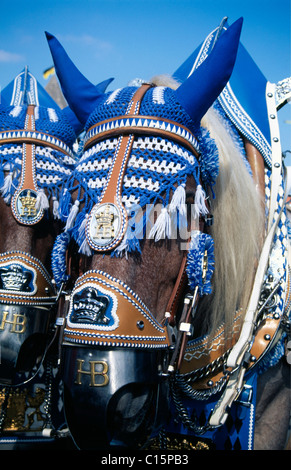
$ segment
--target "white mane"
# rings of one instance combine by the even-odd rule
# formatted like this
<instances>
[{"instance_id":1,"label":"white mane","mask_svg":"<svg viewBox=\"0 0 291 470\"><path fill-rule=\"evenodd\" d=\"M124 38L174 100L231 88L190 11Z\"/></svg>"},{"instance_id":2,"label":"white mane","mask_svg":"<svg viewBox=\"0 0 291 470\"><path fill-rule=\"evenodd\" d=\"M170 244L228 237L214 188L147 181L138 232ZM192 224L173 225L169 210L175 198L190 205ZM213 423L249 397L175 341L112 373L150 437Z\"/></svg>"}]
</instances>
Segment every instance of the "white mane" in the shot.
<instances>
[{"instance_id":1,"label":"white mane","mask_svg":"<svg viewBox=\"0 0 291 470\"><path fill-rule=\"evenodd\" d=\"M259 255L262 238L263 217L262 202L240 153L231 136L224 126L218 114L214 109L210 108L202 120L201 125L209 130L211 137L215 140L219 153L219 175L214 189L215 198L211 200L211 211L214 216L214 223L210 230L215 245L215 267L213 279L213 293L202 300L198 313L201 321L202 333L214 333L218 326L225 322L226 331L230 331L230 326L237 310L241 309L243 318L252 286L256 261ZM161 75L150 80L155 84L176 88L180 85L165 75Z\"/></svg>"}]
</instances>

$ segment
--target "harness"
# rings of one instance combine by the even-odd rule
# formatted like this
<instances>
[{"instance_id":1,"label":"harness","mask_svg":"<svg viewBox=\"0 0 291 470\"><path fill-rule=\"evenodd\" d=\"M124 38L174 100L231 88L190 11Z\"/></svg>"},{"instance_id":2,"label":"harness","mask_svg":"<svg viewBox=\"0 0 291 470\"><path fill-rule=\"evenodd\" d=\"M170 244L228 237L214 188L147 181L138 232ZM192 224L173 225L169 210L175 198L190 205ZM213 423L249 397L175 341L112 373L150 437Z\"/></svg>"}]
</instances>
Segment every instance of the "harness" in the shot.
<instances>
[{"instance_id":1,"label":"harness","mask_svg":"<svg viewBox=\"0 0 291 470\"><path fill-rule=\"evenodd\" d=\"M62 384L54 346L56 337L58 332L54 325L57 306L60 294L48 270L38 258L18 249L6 234L6 251L0 255L0 342L1 350L0 373L1 380L0 395L0 445L34 445L39 442L47 442L66 435L66 430L63 429L65 421L62 404ZM27 227L28 236L33 228L37 231L46 227L47 209L51 207L55 218L64 177L70 173L75 159L71 149L76 134L69 118L56 107L54 102L38 84L26 67L3 92L10 104L1 106L0 165L1 195L19 226Z\"/></svg>"},{"instance_id":2,"label":"harness","mask_svg":"<svg viewBox=\"0 0 291 470\"><path fill-rule=\"evenodd\" d=\"M223 325L210 342L208 337L189 342L187 347L183 346L183 360L178 362L171 389L174 404L173 418L167 430L170 433L192 436L201 436L214 442L217 449L253 449L254 422L256 399L256 384L260 366L269 352L276 349L276 345L282 341L289 330L290 294L290 268L285 267L287 246L279 265L284 272L280 278L274 279L268 272L272 257L277 248L275 242L282 230L285 243L281 237L282 244L286 245L285 203L287 194L282 194L282 187L287 187L282 176L282 161L275 101L275 86L268 84L267 91L267 102L271 125L273 164L270 188L270 199L266 237L262 249L247 312L240 329L241 315L238 311L232 327L233 334L232 341L226 349L224 342ZM264 166L261 155L249 145L252 167L259 194L263 192ZM185 339L190 335L191 320L187 327L182 323L178 327ZM180 285L179 279L172 297L177 299ZM185 303L189 305L190 299L185 297ZM280 298L285 296L285 304Z\"/></svg>"},{"instance_id":3,"label":"harness","mask_svg":"<svg viewBox=\"0 0 291 470\"><path fill-rule=\"evenodd\" d=\"M164 374L170 378L173 405L171 422L166 428L166 434L173 435L199 436L214 441L217 448L252 448L253 438L258 367L281 336L284 324L288 324L290 301L285 304L279 300L285 294L285 286L290 283L285 278L275 279L268 272L275 242L285 230L284 212L285 196L280 192L283 186L281 154L276 135L273 135L276 176L271 178L268 229L258 266L247 313L241 325L241 316L239 311L234 319L232 343L227 349L223 339L224 327L219 330L211 343L207 337L191 341L192 327L191 320L199 300L199 293L197 289L192 293L187 292L186 254L183 258L179 274L167 307L161 333L164 346L170 345L171 353L170 363ZM79 278L68 302L69 311L64 329L64 345L91 345L133 347L161 347L161 336L156 331L145 338L147 325L145 308L135 294L119 280L98 271L90 271ZM98 201L92 208L86 223L86 239L91 248L98 252L111 251L121 243L127 228L127 213L121 199L121 185L133 142L135 132L172 137L197 155L199 148L193 134L174 123L149 116L140 116L138 112L140 101L150 85L143 85L131 101L127 115L97 123L88 130L84 144L86 150L104 138L120 135L108 178ZM78 303L85 305L91 286L96 290L100 300L109 302L110 308L106 311L108 317L93 322L88 301L88 318L78 314ZM257 155L252 154L254 176L258 182L259 192L263 191L262 183L264 166ZM117 292L128 307L130 321L117 312ZM204 231L205 224L211 223L211 217L208 212L200 221L200 231ZM63 238L62 266L70 236L68 231ZM170 340L174 328L177 340L171 345ZM184 304L179 320L177 314L182 300ZM110 229L110 236L102 234L103 228ZM141 326L145 327L144 334L140 335ZM207 266L207 253L204 253L204 261ZM153 319L148 317L149 322L154 325ZM274 113L272 101L270 113Z\"/></svg>"},{"instance_id":4,"label":"harness","mask_svg":"<svg viewBox=\"0 0 291 470\"><path fill-rule=\"evenodd\" d=\"M25 350L22 346L35 336L46 336L52 324L59 295L48 271L39 260L27 253L19 251L11 251L0 254L0 300L1 320L0 324L2 353L1 360L1 383L15 385L29 381L20 371L16 373L19 362L24 361L23 355ZM66 156L73 156L65 143L46 134L35 130L35 105L28 105L25 122L25 129L4 131L0 133L0 145L21 143L22 147L22 161L19 185L13 195L10 202L12 213L17 222L25 226L34 226L42 220L49 205L47 197L37 181L35 153L37 145L56 149ZM40 366L37 357L39 352L35 343L35 350L32 354L38 364L37 371ZM38 372L34 371L29 380L33 378ZM26 367L33 368L33 361ZM45 356L45 350L42 350L42 360Z\"/></svg>"}]
</instances>

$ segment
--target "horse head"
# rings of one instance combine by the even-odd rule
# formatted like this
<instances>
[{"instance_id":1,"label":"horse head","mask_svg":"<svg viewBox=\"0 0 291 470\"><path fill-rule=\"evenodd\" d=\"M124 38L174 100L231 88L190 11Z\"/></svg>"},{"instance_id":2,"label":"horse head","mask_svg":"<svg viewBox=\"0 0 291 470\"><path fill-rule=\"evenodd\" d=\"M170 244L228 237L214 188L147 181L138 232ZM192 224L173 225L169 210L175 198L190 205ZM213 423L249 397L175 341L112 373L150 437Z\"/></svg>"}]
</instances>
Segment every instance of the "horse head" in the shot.
<instances>
[{"instance_id":1,"label":"horse head","mask_svg":"<svg viewBox=\"0 0 291 470\"><path fill-rule=\"evenodd\" d=\"M53 252L54 278L60 285L68 280L67 250L71 249L73 262L76 255L80 257L76 279L67 306L68 310L63 333L63 375L65 386L65 404L67 421L77 446L83 449L96 449L111 446L143 446L167 419L169 396L169 374L174 366L172 329L186 272L193 305L211 292L211 278L213 270L213 239L206 230L211 220L209 202L217 178L219 165L217 148L208 131L200 126L201 120L228 81L235 61L242 21L238 20L220 37L208 58L185 82L176 89L144 83L141 87L129 86L107 93L97 93L92 84L79 72L57 40L50 34L46 33L65 98L85 129L83 153L65 187L60 204L60 215L66 223L65 231L57 237ZM190 322L184 320L185 329Z\"/></svg>"},{"instance_id":2,"label":"horse head","mask_svg":"<svg viewBox=\"0 0 291 470\"><path fill-rule=\"evenodd\" d=\"M50 267L51 261L50 257L54 239L61 229L61 224L56 215L59 195L65 176L69 175L74 161L73 145L76 140L76 127L77 119L70 121L70 112L61 110L37 83L35 77L26 69L11 82L11 86L3 90L3 98L0 108L0 177L1 181L0 216L1 235L0 240L0 342L1 351L0 383L14 386L31 379L42 361L51 336L53 323L56 312L57 294ZM46 100L46 105L41 104Z\"/></svg>"}]
</instances>

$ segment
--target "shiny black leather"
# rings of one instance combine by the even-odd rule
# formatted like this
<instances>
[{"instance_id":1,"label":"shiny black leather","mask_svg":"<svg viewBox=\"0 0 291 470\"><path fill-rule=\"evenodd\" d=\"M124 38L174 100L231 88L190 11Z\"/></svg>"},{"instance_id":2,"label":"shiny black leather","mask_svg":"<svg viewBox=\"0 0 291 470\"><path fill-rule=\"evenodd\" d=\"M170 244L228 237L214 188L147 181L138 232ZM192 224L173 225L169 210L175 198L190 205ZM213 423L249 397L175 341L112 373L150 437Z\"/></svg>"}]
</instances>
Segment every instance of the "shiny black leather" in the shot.
<instances>
[{"instance_id":1,"label":"shiny black leather","mask_svg":"<svg viewBox=\"0 0 291 470\"><path fill-rule=\"evenodd\" d=\"M64 402L66 418L70 431L77 447L82 450L100 450L112 447L141 448L153 434L157 433L167 419L168 413L169 393L167 377L163 373L167 366L167 351L116 348L112 349L63 345L63 362Z\"/></svg>"},{"instance_id":2,"label":"shiny black leather","mask_svg":"<svg viewBox=\"0 0 291 470\"><path fill-rule=\"evenodd\" d=\"M27 378L33 375L42 360L49 340L48 333L53 316L54 309L49 309L37 307L0 304L0 385L18 385L29 379Z\"/></svg>"}]
</instances>

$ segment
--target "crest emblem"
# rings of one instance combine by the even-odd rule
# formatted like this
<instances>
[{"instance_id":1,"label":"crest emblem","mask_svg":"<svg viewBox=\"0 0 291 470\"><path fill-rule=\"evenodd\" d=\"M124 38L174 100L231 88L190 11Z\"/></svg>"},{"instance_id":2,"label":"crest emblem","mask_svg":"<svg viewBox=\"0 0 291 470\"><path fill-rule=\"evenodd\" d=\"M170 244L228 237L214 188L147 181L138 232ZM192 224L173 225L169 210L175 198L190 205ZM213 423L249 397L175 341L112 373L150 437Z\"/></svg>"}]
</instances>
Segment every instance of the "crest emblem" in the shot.
<instances>
[{"instance_id":1,"label":"crest emblem","mask_svg":"<svg viewBox=\"0 0 291 470\"><path fill-rule=\"evenodd\" d=\"M0 266L0 291L6 291L18 293L34 294L37 290L36 281L36 273L19 263L13 263Z\"/></svg>"},{"instance_id":2,"label":"crest emblem","mask_svg":"<svg viewBox=\"0 0 291 470\"><path fill-rule=\"evenodd\" d=\"M17 194L13 197L12 206L12 210L15 217L20 223L28 225L37 223L41 219L43 215L43 210L37 207L37 192L32 189L24 189L16 193Z\"/></svg>"},{"instance_id":3,"label":"crest emblem","mask_svg":"<svg viewBox=\"0 0 291 470\"><path fill-rule=\"evenodd\" d=\"M91 212L88 221L86 234L89 245L94 249L103 249L110 246L117 238L119 234L120 230L122 217L118 208L115 204L111 203L103 203L94 207Z\"/></svg>"},{"instance_id":4,"label":"crest emblem","mask_svg":"<svg viewBox=\"0 0 291 470\"><path fill-rule=\"evenodd\" d=\"M70 304L70 312L68 316L68 324L72 327L81 327L100 330L112 330L116 328L119 322L116 314L117 306L117 300L115 295L103 288L98 286L98 290L93 284L86 283L83 287L73 292Z\"/></svg>"}]
</instances>

